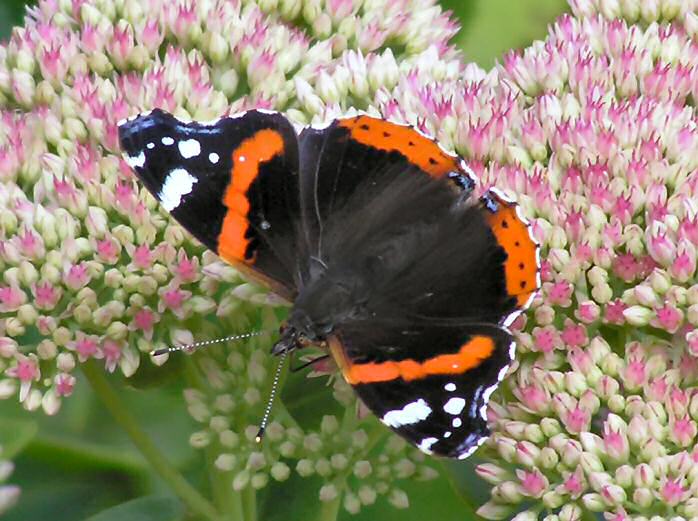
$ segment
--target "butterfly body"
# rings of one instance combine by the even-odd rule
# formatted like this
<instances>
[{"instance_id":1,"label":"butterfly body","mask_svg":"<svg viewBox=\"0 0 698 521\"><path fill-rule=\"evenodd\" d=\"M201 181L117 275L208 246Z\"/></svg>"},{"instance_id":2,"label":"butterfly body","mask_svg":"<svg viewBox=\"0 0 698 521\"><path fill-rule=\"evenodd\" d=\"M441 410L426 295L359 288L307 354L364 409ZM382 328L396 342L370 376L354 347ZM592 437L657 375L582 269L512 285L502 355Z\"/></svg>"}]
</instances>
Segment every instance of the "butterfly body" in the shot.
<instances>
[{"instance_id":1,"label":"butterfly body","mask_svg":"<svg viewBox=\"0 0 698 521\"><path fill-rule=\"evenodd\" d=\"M474 180L463 162L414 129L367 116L340 119L321 129L309 127L297 132L281 114L252 111L211 124L184 123L158 109L119 126L122 148L136 174L168 211L210 249L293 304L274 354L300 348L310 342L326 344L345 378L380 420L426 453L462 458L472 453L488 434L484 406L512 360L512 338L505 327L526 307L540 284L538 250L515 206L493 190L480 200L473 196Z\"/></svg>"}]
</instances>

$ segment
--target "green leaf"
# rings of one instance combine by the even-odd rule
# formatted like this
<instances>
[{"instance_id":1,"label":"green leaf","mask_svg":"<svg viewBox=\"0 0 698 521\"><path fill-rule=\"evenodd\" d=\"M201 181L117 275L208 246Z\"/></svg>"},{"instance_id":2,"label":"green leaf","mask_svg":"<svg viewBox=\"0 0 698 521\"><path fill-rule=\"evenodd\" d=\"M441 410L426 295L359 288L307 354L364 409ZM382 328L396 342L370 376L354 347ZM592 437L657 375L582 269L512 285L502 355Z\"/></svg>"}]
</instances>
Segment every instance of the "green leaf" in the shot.
<instances>
[{"instance_id":1,"label":"green leaf","mask_svg":"<svg viewBox=\"0 0 698 521\"><path fill-rule=\"evenodd\" d=\"M25 11L25 7L29 2L17 0L3 0L0 4L0 40L3 40L9 37L13 26L21 24L23 15Z\"/></svg>"},{"instance_id":2,"label":"green leaf","mask_svg":"<svg viewBox=\"0 0 698 521\"><path fill-rule=\"evenodd\" d=\"M135 389L144 390L149 390L162 387L184 379L183 371L184 367L184 354L178 354L175 356L171 356L167 363L163 366L157 366L149 362L144 355L142 358L142 362L137 372L129 378L123 381L126 385Z\"/></svg>"},{"instance_id":3,"label":"green leaf","mask_svg":"<svg viewBox=\"0 0 698 521\"><path fill-rule=\"evenodd\" d=\"M527 47L535 40L544 39L547 33L547 26L568 9L564 0L443 0L439 2L445 7L451 8L462 25L462 29L453 41L463 51L465 61L476 62L483 68L489 68L509 50Z\"/></svg>"},{"instance_id":4,"label":"green leaf","mask_svg":"<svg viewBox=\"0 0 698 521\"><path fill-rule=\"evenodd\" d=\"M38 430L37 422L30 420L21 420L5 418L0 423L0 457L3 459L12 459L25 448L30 441L34 438Z\"/></svg>"},{"instance_id":5,"label":"green leaf","mask_svg":"<svg viewBox=\"0 0 698 521\"><path fill-rule=\"evenodd\" d=\"M85 521L121 521L125 520L134 521L178 521L184 518L184 509L180 502L171 497L153 496L146 496L116 506L103 511L89 518Z\"/></svg>"}]
</instances>

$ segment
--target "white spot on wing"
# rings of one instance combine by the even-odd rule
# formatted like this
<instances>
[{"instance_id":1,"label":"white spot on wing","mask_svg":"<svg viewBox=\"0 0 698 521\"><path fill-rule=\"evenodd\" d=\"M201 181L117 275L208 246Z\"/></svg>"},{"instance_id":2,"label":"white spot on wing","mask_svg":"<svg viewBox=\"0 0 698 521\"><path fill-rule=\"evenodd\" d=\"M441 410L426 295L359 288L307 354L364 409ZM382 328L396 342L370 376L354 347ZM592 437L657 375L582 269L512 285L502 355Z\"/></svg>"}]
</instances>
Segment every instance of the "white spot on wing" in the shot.
<instances>
[{"instance_id":1,"label":"white spot on wing","mask_svg":"<svg viewBox=\"0 0 698 521\"><path fill-rule=\"evenodd\" d=\"M146 149L152 150L155 146L155 144L151 142L149 142L150 143L147 143L146 147L148 148Z\"/></svg>"},{"instance_id":2,"label":"white spot on wing","mask_svg":"<svg viewBox=\"0 0 698 521\"><path fill-rule=\"evenodd\" d=\"M166 136L161 139L162 144L168 146L174 144L174 140L172 137Z\"/></svg>"},{"instance_id":3,"label":"white spot on wing","mask_svg":"<svg viewBox=\"0 0 698 521\"><path fill-rule=\"evenodd\" d=\"M199 141L195 139L187 139L189 140L180 141L178 144L179 151L183 158L188 159L199 155L201 151L201 146Z\"/></svg>"},{"instance_id":4,"label":"white spot on wing","mask_svg":"<svg viewBox=\"0 0 698 521\"><path fill-rule=\"evenodd\" d=\"M194 184L198 182L198 179L189 174L185 169L179 168L171 171L166 177L161 190L157 195L163 206L167 211L171 211L180 205L182 196L191 193Z\"/></svg>"},{"instance_id":5,"label":"white spot on wing","mask_svg":"<svg viewBox=\"0 0 698 521\"><path fill-rule=\"evenodd\" d=\"M430 437L428 438L422 439L418 445L418 448L427 454L431 454L432 452L430 449L432 445L436 443L438 439L434 437Z\"/></svg>"},{"instance_id":6,"label":"white spot on wing","mask_svg":"<svg viewBox=\"0 0 698 521\"><path fill-rule=\"evenodd\" d=\"M461 426L462 424L462 420L459 418L454 418L452 422L452 426L455 428L457 428Z\"/></svg>"},{"instance_id":7,"label":"white spot on wing","mask_svg":"<svg viewBox=\"0 0 698 521\"><path fill-rule=\"evenodd\" d=\"M137 156L127 156L127 162L131 168L142 167L144 166L146 158L145 159L145 154L142 150Z\"/></svg>"},{"instance_id":8,"label":"white spot on wing","mask_svg":"<svg viewBox=\"0 0 698 521\"><path fill-rule=\"evenodd\" d=\"M209 154L209 161L214 164L217 164L220 158L218 154L214 152L213 152Z\"/></svg>"},{"instance_id":9,"label":"white spot on wing","mask_svg":"<svg viewBox=\"0 0 698 521\"><path fill-rule=\"evenodd\" d=\"M445 433L444 431L443 438L449 438L452 434L452 432L450 431L446 431Z\"/></svg>"},{"instance_id":10,"label":"white spot on wing","mask_svg":"<svg viewBox=\"0 0 698 521\"><path fill-rule=\"evenodd\" d=\"M246 157L244 156L239 156L238 159L239 162L244 162L246 161Z\"/></svg>"},{"instance_id":11,"label":"white spot on wing","mask_svg":"<svg viewBox=\"0 0 698 521\"><path fill-rule=\"evenodd\" d=\"M418 399L417 401L409 403L402 408L390 411L385 414L381 420L385 424L396 429L401 426L415 423L426 419L432 411L424 399Z\"/></svg>"},{"instance_id":12,"label":"white spot on wing","mask_svg":"<svg viewBox=\"0 0 698 521\"><path fill-rule=\"evenodd\" d=\"M444 388L445 390L451 392L455 391L456 390L456 386L454 383L450 382L444 386Z\"/></svg>"},{"instance_id":13,"label":"white spot on wing","mask_svg":"<svg viewBox=\"0 0 698 521\"><path fill-rule=\"evenodd\" d=\"M444 411L452 415L456 415L460 414L464 407L465 407L466 403L465 399L458 397L451 397L446 403L443 407Z\"/></svg>"}]
</instances>

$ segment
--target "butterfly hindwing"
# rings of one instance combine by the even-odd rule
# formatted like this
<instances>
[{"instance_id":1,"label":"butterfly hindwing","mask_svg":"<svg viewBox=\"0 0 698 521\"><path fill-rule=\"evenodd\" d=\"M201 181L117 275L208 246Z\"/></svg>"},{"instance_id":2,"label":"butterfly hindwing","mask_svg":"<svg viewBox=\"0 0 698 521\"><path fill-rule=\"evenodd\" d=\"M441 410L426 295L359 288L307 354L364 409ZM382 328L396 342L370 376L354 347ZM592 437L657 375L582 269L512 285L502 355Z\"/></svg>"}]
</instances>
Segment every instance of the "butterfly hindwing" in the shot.
<instances>
[{"instance_id":1,"label":"butterfly hindwing","mask_svg":"<svg viewBox=\"0 0 698 521\"><path fill-rule=\"evenodd\" d=\"M158 109L120 124L119 131L121 146L129 163L144 184L170 213L193 235L209 248L253 278L269 286L284 297L291 298L293 294L294 247L295 227L300 213L298 193L298 150L297 137L291 124L281 114L258 111L249 111L239 116L222 118L213 124L185 123Z\"/></svg>"},{"instance_id":2,"label":"butterfly hindwing","mask_svg":"<svg viewBox=\"0 0 698 521\"><path fill-rule=\"evenodd\" d=\"M387 341L399 349L406 336L411 344L421 344L423 356L417 360L410 357L402 358L396 353L390 360L376 361L359 361L348 358L351 347L356 348L356 340L351 333L340 333L330 341L332 351L339 364L345 378L353 387L363 402L385 424L424 452L450 457L463 458L472 453L489 433L486 420L486 405L490 395L504 375L513 357L512 338L505 330L495 326L480 326L414 329L407 334ZM362 346L362 351L379 350L384 346Z\"/></svg>"}]
</instances>

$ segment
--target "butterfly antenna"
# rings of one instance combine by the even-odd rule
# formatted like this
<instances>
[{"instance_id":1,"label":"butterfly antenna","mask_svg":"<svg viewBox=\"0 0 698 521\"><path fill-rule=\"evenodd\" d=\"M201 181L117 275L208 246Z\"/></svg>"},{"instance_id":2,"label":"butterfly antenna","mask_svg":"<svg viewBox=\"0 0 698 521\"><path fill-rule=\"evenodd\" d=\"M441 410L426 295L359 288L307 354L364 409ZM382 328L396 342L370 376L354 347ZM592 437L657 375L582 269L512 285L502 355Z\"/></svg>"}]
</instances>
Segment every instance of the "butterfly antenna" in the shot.
<instances>
[{"instance_id":1,"label":"butterfly antenna","mask_svg":"<svg viewBox=\"0 0 698 521\"><path fill-rule=\"evenodd\" d=\"M253 337L261 335L265 333L264 331L257 331L248 333L233 335L227 337L216 339L198 342L192 344L177 346L162 348L151 351L151 356L157 356L168 353L187 350L193 350L199 347L209 346L208 345Z\"/></svg>"},{"instance_id":2,"label":"butterfly antenna","mask_svg":"<svg viewBox=\"0 0 698 521\"><path fill-rule=\"evenodd\" d=\"M262 441L268 422L273 403L278 386L282 369L287 355L288 355L288 351L284 351L281 355L275 372L269 397L259 429L255 438L255 442L259 443Z\"/></svg>"}]
</instances>

